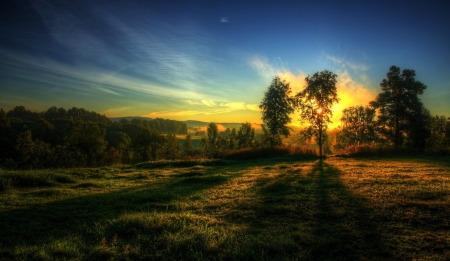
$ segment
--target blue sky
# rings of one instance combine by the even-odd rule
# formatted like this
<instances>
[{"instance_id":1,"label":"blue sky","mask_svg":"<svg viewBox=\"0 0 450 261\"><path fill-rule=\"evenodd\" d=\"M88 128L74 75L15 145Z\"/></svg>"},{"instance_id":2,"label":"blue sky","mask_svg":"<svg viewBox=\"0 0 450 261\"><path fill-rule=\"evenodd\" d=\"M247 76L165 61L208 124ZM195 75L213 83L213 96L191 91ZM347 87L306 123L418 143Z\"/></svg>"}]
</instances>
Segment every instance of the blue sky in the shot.
<instances>
[{"instance_id":1,"label":"blue sky","mask_svg":"<svg viewBox=\"0 0 450 261\"><path fill-rule=\"evenodd\" d=\"M110 117L127 116L159 117L180 120L197 120L221 122L262 122L258 107L268 86L275 75L288 79L294 92L303 89L305 76L327 69L338 75L338 93L342 102L334 108L336 125L342 109L354 105L367 105L380 91L379 84L392 65L416 70L418 80L429 86L421 98L425 106L434 114L450 116L450 19L447 13L450 7L442 1L203 1L109 1L19 0L1 4L0 67L0 107L8 110L20 104L31 110L41 111L53 106L68 108L79 107L105 114ZM293 115L294 125L298 117Z\"/></svg>"}]
</instances>

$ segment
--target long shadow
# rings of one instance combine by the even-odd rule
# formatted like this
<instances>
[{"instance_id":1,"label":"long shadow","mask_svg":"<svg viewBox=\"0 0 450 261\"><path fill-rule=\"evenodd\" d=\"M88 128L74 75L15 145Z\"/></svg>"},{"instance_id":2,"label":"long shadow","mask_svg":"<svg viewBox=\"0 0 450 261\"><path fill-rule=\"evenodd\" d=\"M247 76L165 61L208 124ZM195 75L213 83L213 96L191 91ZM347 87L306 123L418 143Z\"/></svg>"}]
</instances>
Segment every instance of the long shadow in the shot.
<instances>
[{"instance_id":1,"label":"long shadow","mask_svg":"<svg viewBox=\"0 0 450 261\"><path fill-rule=\"evenodd\" d=\"M310 176L316 182L317 208L317 212L315 216L316 223L314 231L314 236L317 240L317 245L315 245L311 253L312 259L323 260L358 260L362 259L375 260L381 260L392 259L391 255L388 251L379 233L379 229L376 224L371 221L371 213L369 201L352 193L340 179L342 172L337 168L332 165L326 163L321 159L315 165Z\"/></svg>"},{"instance_id":2,"label":"long shadow","mask_svg":"<svg viewBox=\"0 0 450 261\"><path fill-rule=\"evenodd\" d=\"M275 259L324 260L393 260L392 255L384 244L376 223L371 222L371 214L370 201L351 192L340 178L343 173L337 168L320 160L312 166L309 172L304 173L300 170L289 168L277 176L270 178L261 178L254 188L259 198L258 205L251 202L242 202L237 209L225 218L229 223L238 223L249 228L247 232L257 235L272 233L280 235L284 233L296 247L290 246L289 251L277 249L271 252ZM247 213L251 207L254 213L246 216L238 215L240 209Z\"/></svg>"},{"instance_id":3,"label":"long shadow","mask_svg":"<svg viewBox=\"0 0 450 261\"><path fill-rule=\"evenodd\" d=\"M239 175L224 175L222 174L235 170L236 166L221 166L210 169L202 175L172 175L154 183L107 193L82 196L74 198L64 199L48 203L31 205L23 209L7 210L0 211L0 247L12 247L18 245L27 245L40 244L61 239L76 234L84 236L82 240L86 246L93 243L97 244L102 239L97 237L100 232L96 228L104 226L107 222L125 213L130 213L138 211L148 211L169 212L178 211L172 202L179 199L186 198L197 193L225 183Z\"/></svg>"}]
</instances>

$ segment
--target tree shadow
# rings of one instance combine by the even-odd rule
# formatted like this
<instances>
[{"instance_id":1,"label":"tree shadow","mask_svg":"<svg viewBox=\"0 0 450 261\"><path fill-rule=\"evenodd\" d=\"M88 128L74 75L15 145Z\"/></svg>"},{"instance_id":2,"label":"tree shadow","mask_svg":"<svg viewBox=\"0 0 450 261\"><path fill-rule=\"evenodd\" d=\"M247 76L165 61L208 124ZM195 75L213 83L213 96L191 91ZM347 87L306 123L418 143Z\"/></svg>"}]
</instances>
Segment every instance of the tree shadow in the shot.
<instances>
[{"instance_id":1,"label":"tree shadow","mask_svg":"<svg viewBox=\"0 0 450 261\"><path fill-rule=\"evenodd\" d=\"M337 168L327 163L321 159L315 164L309 176L316 182L315 193L317 196L317 211L315 215L316 224L314 231L314 236L317 240L317 244L312 251L312 258L320 260L343 259L347 260L368 259L372 260L375 259L384 260L392 258L381 238L377 225L371 218L370 204L368 200L356 195L352 193L340 179L342 172Z\"/></svg>"},{"instance_id":2,"label":"tree shadow","mask_svg":"<svg viewBox=\"0 0 450 261\"><path fill-rule=\"evenodd\" d=\"M113 219L125 214L142 211L149 212L175 212L179 210L174 202L180 200L188 200L192 195L225 183L240 175L228 175L222 174L233 170L234 166L227 166L219 168L213 168L202 174L193 175L197 172L186 172L186 174L172 175L152 183L116 191L68 198L41 204L31 204L24 208L0 211L0 247L13 247L19 245L38 245L76 235L82 236L81 240L86 245L93 244L97 245L101 239L102 229L96 228L104 227ZM77 184L72 189L78 189L81 184ZM82 183L81 188L86 187L82 185L87 183ZM131 178L123 177L128 180Z\"/></svg>"},{"instance_id":3,"label":"tree shadow","mask_svg":"<svg viewBox=\"0 0 450 261\"><path fill-rule=\"evenodd\" d=\"M255 235L269 234L290 240L290 250L272 247L271 252L275 259L326 260L386 260L393 259L391 254L387 249L379 232L380 228L371 219L370 201L353 193L342 181L340 177L343 173L337 168L320 158L307 172L303 169L287 168L278 175L260 178L253 189L256 189L257 199L252 202L242 202L235 210L225 217L228 222L239 224ZM254 213L239 216L240 209L246 214L250 208Z\"/></svg>"}]
</instances>

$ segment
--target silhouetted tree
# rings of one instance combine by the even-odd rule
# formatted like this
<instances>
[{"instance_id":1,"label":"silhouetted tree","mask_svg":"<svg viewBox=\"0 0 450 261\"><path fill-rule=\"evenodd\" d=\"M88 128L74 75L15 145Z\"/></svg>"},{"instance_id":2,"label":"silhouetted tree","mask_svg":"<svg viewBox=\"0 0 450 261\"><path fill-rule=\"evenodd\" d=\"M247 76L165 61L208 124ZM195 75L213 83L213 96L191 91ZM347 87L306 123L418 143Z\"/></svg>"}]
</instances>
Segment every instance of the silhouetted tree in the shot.
<instances>
[{"instance_id":1,"label":"silhouetted tree","mask_svg":"<svg viewBox=\"0 0 450 261\"><path fill-rule=\"evenodd\" d=\"M417 95L421 95L427 86L420 82L415 80L416 74L414 70L406 69L400 72L400 67L392 66L387 74L387 79L383 79L380 85L382 92L377 96L375 101L370 102L371 106L378 110L378 122L380 126L379 133L388 141L397 147L403 145L407 138L409 144L420 149L423 149L427 135L426 125L427 117L426 113L424 113L423 106Z\"/></svg>"},{"instance_id":2,"label":"silhouetted tree","mask_svg":"<svg viewBox=\"0 0 450 261\"><path fill-rule=\"evenodd\" d=\"M270 134L270 146L281 145L281 136L287 137L290 135L289 128L285 125L291 122L290 114L294 112L292 105L292 101L289 96L291 92L289 85L285 80L281 81L277 75L272 81L265 94L262 102L259 107L262 113L262 119Z\"/></svg>"},{"instance_id":3,"label":"silhouetted tree","mask_svg":"<svg viewBox=\"0 0 450 261\"><path fill-rule=\"evenodd\" d=\"M247 123L243 123L241 127L240 126L237 132L237 136L236 138L237 140L238 148L249 148L253 146L253 142L255 135L255 130L252 128L250 123L246 122Z\"/></svg>"},{"instance_id":4,"label":"silhouetted tree","mask_svg":"<svg viewBox=\"0 0 450 261\"><path fill-rule=\"evenodd\" d=\"M79 125L75 126L72 134L69 139L69 145L73 148L78 150L87 157L87 164L90 166L94 166L98 164L100 157L105 150L107 146L107 141L105 140L106 130L99 127L99 125L90 121L89 123L83 125Z\"/></svg>"},{"instance_id":5,"label":"silhouetted tree","mask_svg":"<svg viewBox=\"0 0 450 261\"><path fill-rule=\"evenodd\" d=\"M179 142L175 134L167 134L165 137L163 148L163 157L166 159L173 160L179 158L179 157L181 153L181 147Z\"/></svg>"},{"instance_id":6,"label":"silhouetted tree","mask_svg":"<svg viewBox=\"0 0 450 261\"><path fill-rule=\"evenodd\" d=\"M355 107L350 107L343 110L343 114L341 120L342 125L341 129L337 134L338 144L344 147L351 145L355 145L372 143L378 139L376 132L377 123L375 120L375 116L376 112L374 108L359 106L353 106Z\"/></svg>"},{"instance_id":7,"label":"silhouetted tree","mask_svg":"<svg viewBox=\"0 0 450 261\"><path fill-rule=\"evenodd\" d=\"M34 147L35 145L32 139L32 134L30 130L25 131L19 134L16 140L16 149L18 153L18 157L17 162L22 167L27 167L31 165L30 162L32 159L34 152Z\"/></svg>"},{"instance_id":8,"label":"silhouetted tree","mask_svg":"<svg viewBox=\"0 0 450 261\"><path fill-rule=\"evenodd\" d=\"M184 141L183 146L183 151L184 155L189 156L191 156L193 152L192 139L191 135L187 135Z\"/></svg>"},{"instance_id":9,"label":"silhouetted tree","mask_svg":"<svg viewBox=\"0 0 450 261\"><path fill-rule=\"evenodd\" d=\"M429 118L428 127L430 131L430 135L426 141L427 145L427 151L434 153L442 152L447 149L450 149L450 123L445 116L436 116Z\"/></svg>"},{"instance_id":10,"label":"silhouetted tree","mask_svg":"<svg viewBox=\"0 0 450 261\"><path fill-rule=\"evenodd\" d=\"M137 136L132 142L132 147L134 154L134 162L141 162L150 160L156 160L159 150L163 146L164 142L164 137L157 132L152 130L144 129Z\"/></svg>"},{"instance_id":11,"label":"silhouetted tree","mask_svg":"<svg viewBox=\"0 0 450 261\"><path fill-rule=\"evenodd\" d=\"M232 150L236 149L237 145L237 141L236 143L237 137L237 133L235 128L231 128L233 129L231 130L229 135L228 136L228 148Z\"/></svg>"},{"instance_id":12,"label":"silhouetted tree","mask_svg":"<svg viewBox=\"0 0 450 261\"><path fill-rule=\"evenodd\" d=\"M203 141L203 148L205 152L208 157L213 157L215 156L217 140L219 136L218 133L218 128L216 124L212 122L208 125L206 133L208 135L207 136L204 143Z\"/></svg>"},{"instance_id":13,"label":"silhouetted tree","mask_svg":"<svg viewBox=\"0 0 450 261\"><path fill-rule=\"evenodd\" d=\"M326 137L326 131L328 127L328 123L331 123L332 111L332 106L339 101L337 94L336 81L337 75L327 70L317 72L312 76L308 76L305 80L307 85L305 89L297 94L295 103L300 112L300 122L303 123L307 122L311 125L302 132L305 139L309 140L315 137L319 146L320 156L322 156L322 145Z\"/></svg>"},{"instance_id":14,"label":"silhouetted tree","mask_svg":"<svg viewBox=\"0 0 450 261\"><path fill-rule=\"evenodd\" d=\"M119 131L111 131L107 133L106 137L108 144L109 147L113 147L119 150L119 151L125 149L129 147L131 143L131 139L126 133Z\"/></svg>"}]
</instances>

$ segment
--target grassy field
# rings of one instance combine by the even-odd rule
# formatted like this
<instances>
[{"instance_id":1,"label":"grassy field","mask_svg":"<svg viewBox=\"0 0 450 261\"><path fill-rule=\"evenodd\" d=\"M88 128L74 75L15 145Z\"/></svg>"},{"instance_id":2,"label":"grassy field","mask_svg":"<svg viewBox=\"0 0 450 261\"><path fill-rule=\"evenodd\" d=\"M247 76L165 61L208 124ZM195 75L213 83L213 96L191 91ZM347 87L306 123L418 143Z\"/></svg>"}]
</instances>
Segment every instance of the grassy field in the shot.
<instances>
[{"instance_id":1,"label":"grassy field","mask_svg":"<svg viewBox=\"0 0 450 261\"><path fill-rule=\"evenodd\" d=\"M0 171L0 260L450 260L450 158L355 159L334 157L323 160L297 161L287 157L257 161L235 161L171 162L107 168L34 171Z\"/></svg>"}]
</instances>

